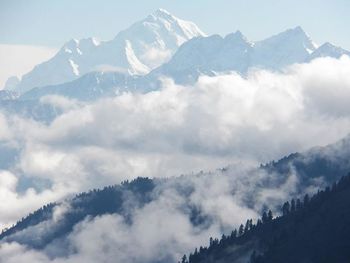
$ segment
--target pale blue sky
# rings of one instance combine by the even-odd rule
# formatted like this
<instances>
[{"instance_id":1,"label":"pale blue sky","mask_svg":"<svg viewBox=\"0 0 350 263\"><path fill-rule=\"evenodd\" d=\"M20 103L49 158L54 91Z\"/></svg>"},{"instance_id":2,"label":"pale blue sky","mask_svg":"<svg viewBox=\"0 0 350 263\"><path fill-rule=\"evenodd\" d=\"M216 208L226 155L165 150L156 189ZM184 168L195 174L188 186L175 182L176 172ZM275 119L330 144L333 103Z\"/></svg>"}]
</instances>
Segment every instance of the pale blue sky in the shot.
<instances>
[{"instance_id":1,"label":"pale blue sky","mask_svg":"<svg viewBox=\"0 0 350 263\"><path fill-rule=\"evenodd\" d=\"M164 8L178 17L193 21L204 31L209 34L217 33L224 34L240 29L250 40L258 40L289 28L299 25L313 38L315 42L320 44L326 40L350 50L350 36L349 32L350 20L350 0L175 0L140 0L114 1L108 0L0 0L0 44L12 44L39 45L53 47L60 47L67 39L95 36L103 40L111 39L121 30L127 27L134 22L141 19L159 7Z\"/></svg>"}]
</instances>

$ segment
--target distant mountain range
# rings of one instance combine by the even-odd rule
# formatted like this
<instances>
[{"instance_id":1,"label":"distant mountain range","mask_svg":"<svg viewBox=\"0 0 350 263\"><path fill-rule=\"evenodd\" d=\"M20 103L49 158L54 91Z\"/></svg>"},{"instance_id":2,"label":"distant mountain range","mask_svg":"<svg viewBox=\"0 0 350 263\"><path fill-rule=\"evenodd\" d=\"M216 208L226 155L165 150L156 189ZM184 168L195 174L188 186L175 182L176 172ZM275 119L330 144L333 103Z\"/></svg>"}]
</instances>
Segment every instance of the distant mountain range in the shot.
<instances>
[{"instance_id":1,"label":"distant mountain range","mask_svg":"<svg viewBox=\"0 0 350 263\"><path fill-rule=\"evenodd\" d=\"M173 78L176 83L188 84L196 81L200 75L214 75L221 72L235 71L243 75L250 69L257 68L276 70L281 70L287 66L296 63L305 63L320 57L329 57L338 58L343 55L350 55L350 52L334 45L326 43L318 47L300 27L293 28L261 41L251 42L239 31L223 37L218 35L206 36L194 23L177 18L165 10L159 9L147 17L121 32L111 41L100 42L93 38L68 41L53 58L37 66L18 81L13 76L8 82L7 89L21 94L20 100L36 99L49 94L56 94L83 100L93 100L101 97L117 95L124 91L139 92L145 92L159 88L159 77L164 76Z\"/></svg>"},{"instance_id":2,"label":"distant mountain range","mask_svg":"<svg viewBox=\"0 0 350 263\"><path fill-rule=\"evenodd\" d=\"M94 38L81 39L81 40L72 39L65 44L54 57L43 63L38 65L30 72L25 75L16 87L11 87L17 91L23 93L35 87L39 87L64 83L78 78L91 71L110 70L119 71L129 75L143 75L170 59L171 55L176 51L179 46L191 38L206 35L193 23L179 19L162 9L158 9L152 14L148 16L144 19L134 24L127 29L119 32L115 38L109 41L104 41L100 42Z\"/></svg>"}]
</instances>

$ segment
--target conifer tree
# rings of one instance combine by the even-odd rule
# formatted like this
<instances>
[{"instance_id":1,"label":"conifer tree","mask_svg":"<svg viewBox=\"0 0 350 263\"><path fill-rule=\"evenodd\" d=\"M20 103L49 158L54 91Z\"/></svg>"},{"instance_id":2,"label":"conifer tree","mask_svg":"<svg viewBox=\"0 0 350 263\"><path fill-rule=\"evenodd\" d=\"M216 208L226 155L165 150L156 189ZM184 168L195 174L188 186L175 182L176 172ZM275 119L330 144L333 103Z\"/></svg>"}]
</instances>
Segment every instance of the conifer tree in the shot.
<instances>
[{"instance_id":1,"label":"conifer tree","mask_svg":"<svg viewBox=\"0 0 350 263\"><path fill-rule=\"evenodd\" d=\"M262 223L264 224L268 222L268 216L266 212L267 211L264 211L262 217Z\"/></svg>"},{"instance_id":2,"label":"conifer tree","mask_svg":"<svg viewBox=\"0 0 350 263\"><path fill-rule=\"evenodd\" d=\"M267 217L268 215L268 222L271 222L273 219L273 214L271 210L269 210L268 213Z\"/></svg>"},{"instance_id":3,"label":"conifer tree","mask_svg":"<svg viewBox=\"0 0 350 263\"><path fill-rule=\"evenodd\" d=\"M239 228L238 235L241 236L242 236L244 232L244 227L242 223Z\"/></svg>"},{"instance_id":4,"label":"conifer tree","mask_svg":"<svg viewBox=\"0 0 350 263\"><path fill-rule=\"evenodd\" d=\"M291 202L290 212L293 213L296 211L296 204L294 199L292 199Z\"/></svg>"},{"instance_id":5,"label":"conifer tree","mask_svg":"<svg viewBox=\"0 0 350 263\"><path fill-rule=\"evenodd\" d=\"M290 205L288 201L284 203L282 207L282 211L283 215L285 215L289 214L290 210Z\"/></svg>"}]
</instances>

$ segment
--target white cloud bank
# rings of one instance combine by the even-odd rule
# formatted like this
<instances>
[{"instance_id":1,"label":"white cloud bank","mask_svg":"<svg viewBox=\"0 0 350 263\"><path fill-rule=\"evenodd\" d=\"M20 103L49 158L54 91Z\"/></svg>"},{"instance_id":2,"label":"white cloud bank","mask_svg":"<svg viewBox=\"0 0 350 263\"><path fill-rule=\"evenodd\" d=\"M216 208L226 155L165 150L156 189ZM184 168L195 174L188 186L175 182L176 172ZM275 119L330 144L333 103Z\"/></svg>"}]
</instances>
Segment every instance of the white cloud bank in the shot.
<instances>
[{"instance_id":1,"label":"white cloud bank","mask_svg":"<svg viewBox=\"0 0 350 263\"><path fill-rule=\"evenodd\" d=\"M32 70L34 66L47 60L53 56L57 51L57 49L40 46L18 45L0 44L0 89L3 88L8 78L12 76L16 76L20 78L22 75Z\"/></svg>"},{"instance_id":2,"label":"white cloud bank","mask_svg":"<svg viewBox=\"0 0 350 263\"><path fill-rule=\"evenodd\" d=\"M18 218L18 211L26 206L32 209L33 203L27 203L26 194L16 193L16 175L24 175L34 180L48 180L51 184L45 191L49 193L47 199L41 197L44 192L33 192L38 206L67 194L118 182L139 176L161 177L177 175L185 172L212 169L232 162L253 163L264 162L291 152L304 150L316 145L323 145L334 142L350 132L350 111L348 105L350 98L350 59L344 56L340 59L322 58L308 64L294 65L281 74L267 71L253 71L245 79L234 73L213 77L201 77L193 87L176 86L171 80L164 80L164 86L162 90L142 95L124 94L116 98L104 99L88 105L83 105L52 96L48 102L63 106L65 112L48 125L16 116L0 115L0 143L18 152L18 161L15 166L4 167L7 180L1 187L10 193L3 196L0 202L5 202L8 194L13 196L11 205L1 211L0 223L4 225ZM163 239L179 240L171 230L181 227L178 233L183 234L178 251L183 251L185 246L203 241L202 233L193 234L193 228L187 228L187 219L171 210L174 206L157 204L149 215L144 211L140 211L139 224L125 230L119 217L109 216L95 219L88 228L84 226L71 238L85 240L101 240L101 247L96 246L92 249L89 242L72 241L77 247L78 257L94 259L94 256L104 254L111 256L119 250L107 249L111 254L99 251L104 247L105 231L110 232L109 240L118 248L128 250L133 238L142 238L145 243L136 243L142 256L147 258L146 251L154 251L160 243L152 244L147 242L154 239L152 229L157 224L166 226L159 228L160 234L159 238L165 246L169 243ZM235 223L243 218L235 215L235 206L242 209L237 202L221 194L216 205L208 201L205 207L215 214L225 213L221 218L232 218L227 224ZM17 255L23 248L15 244L5 244L0 251L0 256L10 262L21 262ZM278 193L263 191L260 198L270 198L271 193L285 198L292 187L288 185ZM26 251L34 258L32 262L47 262L46 256L32 251ZM157 222L169 214L173 215L175 222ZM220 233L215 228L205 233L205 238L210 233ZM67 262L82 262L73 256ZM255 212L250 209L245 216ZM128 236L124 241L118 236ZM137 231L144 228L150 232ZM224 209L218 204L227 204ZM197 200L202 200L203 196L199 195ZM101 227L108 224L108 229Z\"/></svg>"},{"instance_id":3,"label":"white cloud bank","mask_svg":"<svg viewBox=\"0 0 350 263\"><path fill-rule=\"evenodd\" d=\"M260 182L270 176L262 172L246 177L248 170L242 169L237 170L233 169L229 174L208 174L197 177L186 177L169 180L164 184L157 187L153 194L155 199L143 207L135 209L130 208L131 220L127 222L121 215L105 215L91 219L87 219L75 227L73 232L67 237L66 242L55 242L49 245L39 253L17 244L16 242L6 243L0 248L0 258L9 262L60 262L65 263L72 262L113 262L117 263L128 262L132 263L163 262L176 262L184 254L201 245L207 244L209 236L219 237L223 231L229 234L233 226L237 226L248 218L256 218L258 212L267 200L278 200L289 197L297 183L295 175L291 175L277 189L269 187L263 189ZM46 221L16 234L19 240L31 240L34 235L37 239L54 224L58 216L54 216L53 221ZM189 204L200 208L201 212L211 218L209 224L195 226L191 223L188 208ZM64 203L55 214L60 214L70 208ZM248 208L243 200L250 196L253 206ZM178 189L194 189L190 195L185 195ZM271 176L272 180L277 181L282 179Z\"/></svg>"}]
</instances>

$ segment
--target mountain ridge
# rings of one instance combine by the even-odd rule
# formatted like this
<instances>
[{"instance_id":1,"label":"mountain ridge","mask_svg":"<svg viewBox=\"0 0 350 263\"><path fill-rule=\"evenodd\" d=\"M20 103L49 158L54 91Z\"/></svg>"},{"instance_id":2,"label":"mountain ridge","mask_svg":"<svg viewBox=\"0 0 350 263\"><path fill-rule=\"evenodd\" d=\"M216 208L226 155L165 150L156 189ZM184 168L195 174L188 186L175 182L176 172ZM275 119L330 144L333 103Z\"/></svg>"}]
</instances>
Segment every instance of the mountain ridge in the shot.
<instances>
[{"instance_id":1,"label":"mountain ridge","mask_svg":"<svg viewBox=\"0 0 350 263\"><path fill-rule=\"evenodd\" d=\"M128 222L134 209L141 208L156 200L164 194L175 191L187 200L185 206L181 208L190 219L191 223L199 228L208 226L213 218L194 203L192 203L190 196L195 192L192 177L201 180L211 175L207 173L199 173L199 174L166 179L137 178L129 182L127 181L119 185L109 186L99 190L95 189L88 192L78 194L71 199L60 202L49 204L43 207L18 221L16 225L3 231L0 236L1 242L16 242L37 249L43 249L48 245L56 240L60 240L71 232L74 227L85 219L108 214L117 214L121 216ZM318 148L313 148L303 153L292 154L277 161L263 165L250 175L252 176L265 171L272 175L258 182L259 186L264 185L264 189L274 189L284 184L290 176L291 172L297 175L299 183L293 197L296 198L308 191L309 187L315 187L315 182L322 182L317 186L321 188L333 183L338 180L350 170L350 163L344 164L342 160L338 161L340 155L345 161L350 154L348 148L350 137L347 137L337 143ZM58 221L53 219L55 212L61 205L70 207ZM218 171L220 176L229 175L230 168L223 168ZM247 200L258 194L256 190L243 197ZM40 230L40 234L33 239L33 231ZM129 201L133 200L131 208ZM248 201L247 206L253 206ZM274 206L270 203L270 209ZM337 155L332 154L337 151Z\"/></svg>"},{"instance_id":2,"label":"mountain ridge","mask_svg":"<svg viewBox=\"0 0 350 263\"><path fill-rule=\"evenodd\" d=\"M150 91L159 89L161 86L160 78L164 77L168 77L174 80L178 84L186 85L195 83L201 75L215 76L218 73L225 73L234 71L243 76L252 69L264 69L276 71L283 70L285 67L295 63L309 63L311 60L322 57L329 57L338 58L343 55L350 56L350 52L335 46L329 43L317 47L308 36L300 27L288 30L259 42L251 42L239 31L229 34L224 37L217 34L205 37L195 37L181 45L169 61L154 69L150 73L140 76L126 74L122 72L113 70L99 73L87 73L91 75L99 75L100 82L95 82L87 83L83 81L84 76L75 80L70 83L66 83L44 87L35 88L22 95L20 99L37 99L43 96L53 94L65 96L76 99L88 100L92 100L107 96L113 96L125 92L135 92L144 93ZM299 45L288 44L295 35L300 40L295 40ZM279 45L279 50L275 47L277 39L282 39ZM111 74L116 81L110 82ZM271 41L275 44L270 45Z\"/></svg>"},{"instance_id":3,"label":"mountain ridge","mask_svg":"<svg viewBox=\"0 0 350 263\"><path fill-rule=\"evenodd\" d=\"M145 74L165 61L171 56L182 43L193 37L205 35L193 22L182 20L172 15L163 9L158 9L154 13L139 21L133 24L128 28L119 32L113 40L99 42L94 38L87 38L79 40L72 39L65 43L55 56L47 61L35 66L33 70L24 75L18 85L11 89L18 92L23 93L33 88L51 85L55 85L71 81L89 72L98 70L102 67L108 67L121 71L130 75L140 75Z\"/></svg>"},{"instance_id":4,"label":"mountain ridge","mask_svg":"<svg viewBox=\"0 0 350 263\"><path fill-rule=\"evenodd\" d=\"M307 63L314 59L321 57L331 57L338 58L343 55L350 56L350 52L327 42L320 46L316 45L300 26L286 30L260 41L251 42L239 31L222 36L216 34L208 36L199 29L193 22L185 21L174 16L164 9L158 9L147 17L133 24L128 28L119 32L113 40L101 42L94 38L87 38L79 40L73 39L67 42L52 59L36 66L32 71L25 75L19 83L13 78L8 83L8 89L24 94L23 99L38 99L37 94L46 95L50 94L67 95L61 90L66 90L65 84L80 79L83 75L95 72L114 72L125 75L124 79L129 79L133 86L125 86L123 82L113 84L118 88L111 94L117 94L122 90L138 90L142 92L160 88L158 79L162 76L172 77L177 84L190 84L195 82L200 75L213 75L217 72L235 71L243 75L251 68L259 68L278 71L294 63ZM84 87L76 87L82 91L82 97L94 98L85 94ZM98 83L94 86L94 90L104 90ZM72 98L79 99L79 91L70 92L78 95ZM134 76L142 76L137 80L134 84ZM42 75L49 76L42 79ZM96 99L100 97L98 92ZM93 94L90 89L88 93ZM99 92L105 94L110 92ZM106 89L111 90L112 86Z\"/></svg>"},{"instance_id":5,"label":"mountain ridge","mask_svg":"<svg viewBox=\"0 0 350 263\"><path fill-rule=\"evenodd\" d=\"M251 219L247 220L245 226L242 224L229 235L223 235L220 240L211 238L208 247L202 247L189 254L188 260L185 254L180 262L187 263L235 262L263 263L284 262L311 262L315 263L326 262L347 262L350 258L348 237L349 231L348 222L350 218L349 204L350 196L350 174L341 178L336 182L320 191L311 197L305 195L303 199L293 199L281 205L281 214L274 218L271 211L265 211L255 225Z\"/></svg>"}]
</instances>

